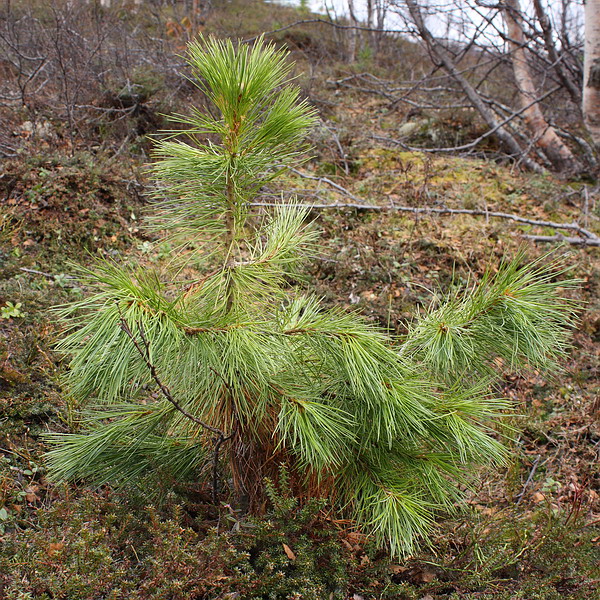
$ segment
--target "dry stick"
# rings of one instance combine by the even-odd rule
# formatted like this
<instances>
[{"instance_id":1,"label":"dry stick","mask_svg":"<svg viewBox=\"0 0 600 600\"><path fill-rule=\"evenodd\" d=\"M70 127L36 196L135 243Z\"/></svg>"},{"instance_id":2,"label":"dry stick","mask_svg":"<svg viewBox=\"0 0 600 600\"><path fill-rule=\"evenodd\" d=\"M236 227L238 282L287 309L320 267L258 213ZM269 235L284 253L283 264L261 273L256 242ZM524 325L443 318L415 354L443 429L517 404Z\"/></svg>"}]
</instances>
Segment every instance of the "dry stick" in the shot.
<instances>
[{"instance_id":1,"label":"dry stick","mask_svg":"<svg viewBox=\"0 0 600 600\"><path fill-rule=\"evenodd\" d=\"M330 129L323 121L322 123L325 129L331 134L333 139L336 144L340 154L340 156L344 164L344 170L346 175L349 175L349 167L346 154L342 146L338 135L335 129Z\"/></svg>"},{"instance_id":2,"label":"dry stick","mask_svg":"<svg viewBox=\"0 0 600 600\"><path fill-rule=\"evenodd\" d=\"M372 88L367 88L345 83L338 83L332 80L327 80L326 83L338 87L342 87L365 93L381 96L390 102L389 107L393 107L402 102L411 106L421 109L444 110L462 108L473 108L471 103L462 104L444 105L429 103L425 103L422 101L410 100L408 97L410 90L403 96L397 97L392 95L393 90L389 91L385 91ZM451 91L449 89L445 91Z\"/></svg>"},{"instance_id":3,"label":"dry stick","mask_svg":"<svg viewBox=\"0 0 600 600\"><path fill-rule=\"evenodd\" d=\"M55 279L57 275L49 273L33 269L23 267L19 267L19 270L27 273L40 275L44 276L48 278ZM77 279L74 277L69 275L65 275L66 280L67 279Z\"/></svg>"},{"instance_id":4,"label":"dry stick","mask_svg":"<svg viewBox=\"0 0 600 600\"><path fill-rule=\"evenodd\" d=\"M471 209L432 208L428 207L419 208L397 205L382 206L353 203L336 203L334 204L292 204L293 207L309 207L313 209L353 209L360 210L409 212L415 214L447 214L451 215L462 214L499 218L536 226L573 231L584 236L584 238L569 238L562 236L532 236L524 235L523 237L535 239L539 238L538 241L566 241L573 244L600 246L600 237L574 223L559 223L548 221L529 219L508 213ZM277 203L258 203L251 203L251 206L262 206L273 207L281 205Z\"/></svg>"},{"instance_id":5,"label":"dry stick","mask_svg":"<svg viewBox=\"0 0 600 600\"><path fill-rule=\"evenodd\" d=\"M308 207L312 209L348 209L380 211L396 211L417 214L447 214L451 215L462 214L499 218L535 226L561 230L569 230L581 235L586 239L575 238L544 236L522 236L528 238L540 238L536 241L548 242L553 241L564 241L577 245L600 246L600 236L582 227L576 223L560 223L549 221L530 219L509 213L477 209L462 209L423 207L412 207L394 204L386 205L375 205L365 204L362 199L352 194L349 190L325 177L319 177L306 174L294 168L288 167L289 170L304 178L321 182L328 184L341 194L355 201L354 203L306 204L292 204L293 207ZM249 205L254 206L277 207L280 203L256 202Z\"/></svg>"},{"instance_id":6,"label":"dry stick","mask_svg":"<svg viewBox=\"0 0 600 600\"><path fill-rule=\"evenodd\" d=\"M518 495L516 504L519 505L522 500L527 489L532 480L538 466L539 460L540 462L541 455L538 455L535 460L533 464L528 477L521 491Z\"/></svg>"},{"instance_id":7,"label":"dry stick","mask_svg":"<svg viewBox=\"0 0 600 600\"><path fill-rule=\"evenodd\" d=\"M155 366L150 359L150 345L145 333L142 323L138 323L140 334L143 344L143 349L142 347L123 316L119 307L121 329L125 332L132 342L148 368L153 379L158 386L165 398L182 414L187 418L206 429L216 434L216 436L213 440L214 446L212 461L212 496L213 504L218 504L218 463L220 447L226 441L230 439L234 434L226 435L223 431L204 422L185 410L172 395L169 389L162 381L159 377Z\"/></svg>"},{"instance_id":8,"label":"dry stick","mask_svg":"<svg viewBox=\"0 0 600 600\"><path fill-rule=\"evenodd\" d=\"M335 189L343 195L353 200L358 203L363 202L360 198L352 194L350 191L329 179L330 178L309 175L298 170L292 167L287 166L288 170L302 177L303 178L325 183L331 187ZM317 205L313 205L311 206L318 207Z\"/></svg>"},{"instance_id":9,"label":"dry stick","mask_svg":"<svg viewBox=\"0 0 600 600\"><path fill-rule=\"evenodd\" d=\"M532 235L522 235L522 237L535 242L550 243L567 243L573 245L600 247L600 239L593 240L593 239L571 237L567 237L558 233L554 236Z\"/></svg>"},{"instance_id":10,"label":"dry stick","mask_svg":"<svg viewBox=\"0 0 600 600\"><path fill-rule=\"evenodd\" d=\"M19 270L26 273L44 276L45 277L57 281L57 277L61 276L33 269L23 267L19 267ZM60 287L71 288L77 287L75 282L77 278L73 276L69 275L64 275L64 279L69 281L62 282Z\"/></svg>"}]
</instances>

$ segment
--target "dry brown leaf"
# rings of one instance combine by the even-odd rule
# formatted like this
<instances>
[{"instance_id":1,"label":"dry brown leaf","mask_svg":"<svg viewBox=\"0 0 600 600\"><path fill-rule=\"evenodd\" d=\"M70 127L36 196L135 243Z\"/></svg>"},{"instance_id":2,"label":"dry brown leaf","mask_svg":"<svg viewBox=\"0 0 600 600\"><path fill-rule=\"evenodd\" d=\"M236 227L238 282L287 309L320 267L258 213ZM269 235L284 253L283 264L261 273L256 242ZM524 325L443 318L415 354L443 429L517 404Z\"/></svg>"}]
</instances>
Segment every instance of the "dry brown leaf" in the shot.
<instances>
[{"instance_id":1,"label":"dry brown leaf","mask_svg":"<svg viewBox=\"0 0 600 600\"><path fill-rule=\"evenodd\" d=\"M345 539L342 538L342 543L351 551L355 550L354 549L354 546Z\"/></svg>"},{"instance_id":2,"label":"dry brown leaf","mask_svg":"<svg viewBox=\"0 0 600 600\"><path fill-rule=\"evenodd\" d=\"M346 535L349 542L356 545L360 545L366 541L366 535L359 532L351 532Z\"/></svg>"},{"instance_id":3,"label":"dry brown leaf","mask_svg":"<svg viewBox=\"0 0 600 600\"><path fill-rule=\"evenodd\" d=\"M27 502L30 503L35 503L40 500L40 497L35 493L39 490L39 486L35 485L33 485L26 488L26 493L25 497Z\"/></svg>"},{"instance_id":4,"label":"dry brown leaf","mask_svg":"<svg viewBox=\"0 0 600 600\"><path fill-rule=\"evenodd\" d=\"M283 543L282 544L285 553L290 560L294 561L296 560L296 556L295 554L287 544Z\"/></svg>"},{"instance_id":5,"label":"dry brown leaf","mask_svg":"<svg viewBox=\"0 0 600 600\"><path fill-rule=\"evenodd\" d=\"M415 576L415 579L419 581L421 583L431 583L435 578L435 573L431 571L423 571L421 572Z\"/></svg>"},{"instance_id":6,"label":"dry brown leaf","mask_svg":"<svg viewBox=\"0 0 600 600\"><path fill-rule=\"evenodd\" d=\"M56 554L60 553L63 549L65 545L64 543L60 542L56 543L50 543L48 549L48 555L52 557Z\"/></svg>"},{"instance_id":7,"label":"dry brown leaf","mask_svg":"<svg viewBox=\"0 0 600 600\"><path fill-rule=\"evenodd\" d=\"M394 564L395 565L390 565L388 568L389 572L393 574L398 574L406 572L408 568L403 566Z\"/></svg>"}]
</instances>

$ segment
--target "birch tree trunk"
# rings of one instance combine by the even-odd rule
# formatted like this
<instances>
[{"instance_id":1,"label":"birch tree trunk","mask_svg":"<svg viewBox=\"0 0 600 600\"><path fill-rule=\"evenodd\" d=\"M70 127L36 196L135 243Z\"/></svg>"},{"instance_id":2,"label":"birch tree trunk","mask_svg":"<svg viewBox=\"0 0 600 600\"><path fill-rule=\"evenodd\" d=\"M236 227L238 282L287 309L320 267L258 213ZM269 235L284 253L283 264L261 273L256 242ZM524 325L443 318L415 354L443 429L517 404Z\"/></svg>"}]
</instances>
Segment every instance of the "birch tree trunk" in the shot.
<instances>
[{"instance_id":1,"label":"birch tree trunk","mask_svg":"<svg viewBox=\"0 0 600 600\"><path fill-rule=\"evenodd\" d=\"M348 55L348 61L351 65L356 62L357 49L358 41L358 29L351 29L349 32ZM358 25L358 21L355 15L354 0L348 0L348 5L350 20L352 27L356 27Z\"/></svg>"},{"instance_id":2,"label":"birch tree trunk","mask_svg":"<svg viewBox=\"0 0 600 600\"><path fill-rule=\"evenodd\" d=\"M554 129L547 121L536 99L538 95L529 64L525 47L526 43L519 0L504 0L505 7L503 13L508 35L508 43L515 80L519 95L519 102L523 111L523 118L535 143L542 151L556 170L561 171L577 171L581 168L573 154L560 138ZM597 3L600 8L600 2Z\"/></svg>"},{"instance_id":3,"label":"birch tree trunk","mask_svg":"<svg viewBox=\"0 0 600 600\"><path fill-rule=\"evenodd\" d=\"M585 40L584 63L583 104L582 109L586 126L596 147L600 149L600 0L587 0L585 6Z\"/></svg>"}]
</instances>

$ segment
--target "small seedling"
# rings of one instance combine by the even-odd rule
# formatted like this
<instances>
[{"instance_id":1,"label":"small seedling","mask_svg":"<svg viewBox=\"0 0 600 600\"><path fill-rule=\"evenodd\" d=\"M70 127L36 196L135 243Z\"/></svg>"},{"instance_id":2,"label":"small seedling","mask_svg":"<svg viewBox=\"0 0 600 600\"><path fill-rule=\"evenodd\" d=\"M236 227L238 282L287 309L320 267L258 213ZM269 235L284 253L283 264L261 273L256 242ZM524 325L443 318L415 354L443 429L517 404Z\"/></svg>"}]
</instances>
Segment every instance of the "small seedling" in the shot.
<instances>
[{"instance_id":1,"label":"small seedling","mask_svg":"<svg viewBox=\"0 0 600 600\"><path fill-rule=\"evenodd\" d=\"M0 307L0 318L4 319L17 318L25 316L25 313L21 311L22 303L20 302L15 303L7 301L3 307Z\"/></svg>"}]
</instances>

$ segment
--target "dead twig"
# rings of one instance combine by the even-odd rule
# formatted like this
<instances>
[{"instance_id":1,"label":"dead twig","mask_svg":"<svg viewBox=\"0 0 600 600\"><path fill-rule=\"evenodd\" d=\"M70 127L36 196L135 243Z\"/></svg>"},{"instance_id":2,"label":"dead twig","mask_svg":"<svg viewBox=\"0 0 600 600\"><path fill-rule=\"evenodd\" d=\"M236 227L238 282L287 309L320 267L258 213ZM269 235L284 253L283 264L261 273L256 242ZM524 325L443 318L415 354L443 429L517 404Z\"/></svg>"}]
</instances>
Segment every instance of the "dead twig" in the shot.
<instances>
[{"instance_id":1,"label":"dead twig","mask_svg":"<svg viewBox=\"0 0 600 600\"><path fill-rule=\"evenodd\" d=\"M508 220L524 224L558 230L572 231L582 237L566 237L559 234L555 236L538 236L522 234L525 238L543 242L564 242L576 245L600 246L600 236L576 223L564 223L526 218L516 214L481 209L455 209L443 207L413 207L398 205L392 202L387 205L377 205L367 204L361 199L342 186L325 177L312 176L288 166L289 170L303 178L312 180L327 184L341 195L353 200L352 203L304 204L293 204L292 206L304 207L309 206L312 210L341 209L352 209L362 211L394 211L411 213L416 215L423 214L455 215L464 214L476 216L484 216L488 222L490 217ZM260 202L249 204L253 206L275 207L278 203Z\"/></svg>"},{"instance_id":2,"label":"dead twig","mask_svg":"<svg viewBox=\"0 0 600 600\"><path fill-rule=\"evenodd\" d=\"M221 430L210 425L199 419L184 409L171 393L169 389L162 381L158 375L156 367L150 359L150 346L141 323L138 324L143 346L141 345L127 322L121 314L120 319L120 323L121 329L125 332L132 342L148 368L153 379L158 386L163 395L180 413L190 420L208 430L219 435L226 437L226 434Z\"/></svg>"},{"instance_id":3,"label":"dead twig","mask_svg":"<svg viewBox=\"0 0 600 600\"><path fill-rule=\"evenodd\" d=\"M527 489L531 482L537 469L539 462L541 458L541 455L538 455L535 460L530 471L527 479L521 491L518 495L516 505L518 506L521 502Z\"/></svg>"},{"instance_id":4,"label":"dead twig","mask_svg":"<svg viewBox=\"0 0 600 600\"><path fill-rule=\"evenodd\" d=\"M233 437L233 434L228 435L223 431L206 423L184 409L174 397L169 389L163 382L158 375L156 367L150 357L150 345L145 333L142 323L138 323L139 334L143 344L140 343L122 314L119 307L120 321L121 329L125 332L144 361L150 372L152 378L155 382L164 396L174 407L180 413L193 422L216 435L213 439L214 446L212 460L212 499L214 504L218 504L218 470L219 452L222 444Z\"/></svg>"},{"instance_id":5,"label":"dead twig","mask_svg":"<svg viewBox=\"0 0 600 600\"><path fill-rule=\"evenodd\" d=\"M60 277L64 281L60 283L62 287L75 287L76 283L69 283L77 280L77 278L71 275L61 274L57 275L50 273L33 269L22 267L17 270L30 274L40 275L53 280L56 282Z\"/></svg>"},{"instance_id":6,"label":"dead twig","mask_svg":"<svg viewBox=\"0 0 600 600\"><path fill-rule=\"evenodd\" d=\"M534 242L547 243L567 243L571 245L589 246L596 247L600 247L600 239L592 239L576 237L570 237L564 236L558 233L554 236L532 235L528 235L524 234L523 237Z\"/></svg>"},{"instance_id":7,"label":"dead twig","mask_svg":"<svg viewBox=\"0 0 600 600\"><path fill-rule=\"evenodd\" d=\"M336 131L333 127L331 128L326 125L325 122L322 122L323 127L330 133L336 145L343 163L344 165L344 171L346 175L349 175L349 166L346 153L341 143L338 135Z\"/></svg>"},{"instance_id":8,"label":"dead twig","mask_svg":"<svg viewBox=\"0 0 600 600\"><path fill-rule=\"evenodd\" d=\"M287 166L287 169L305 179L317 181L321 183L325 183L331 187L335 189L343 195L359 203L363 201L353 194L347 189L328 178L309 175L298 170L292 167Z\"/></svg>"}]
</instances>

